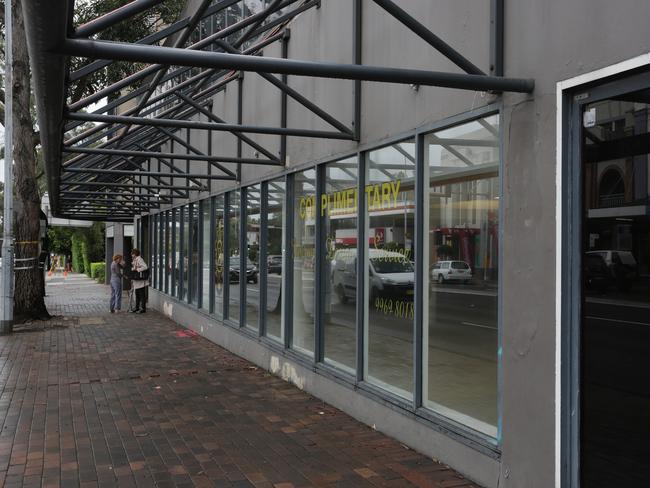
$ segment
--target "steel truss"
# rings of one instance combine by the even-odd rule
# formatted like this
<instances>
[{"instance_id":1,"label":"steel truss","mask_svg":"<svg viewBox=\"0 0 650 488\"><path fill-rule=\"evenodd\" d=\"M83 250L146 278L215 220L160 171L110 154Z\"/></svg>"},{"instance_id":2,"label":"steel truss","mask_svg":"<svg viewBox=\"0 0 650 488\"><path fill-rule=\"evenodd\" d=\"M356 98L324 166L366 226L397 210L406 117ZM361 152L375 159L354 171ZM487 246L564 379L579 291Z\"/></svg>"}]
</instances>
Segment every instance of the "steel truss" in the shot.
<instances>
[{"instance_id":1,"label":"steel truss","mask_svg":"<svg viewBox=\"0 0 650 488\"><path fill-rule=\"evenodd\" d=\"M162 0L136 0L73 30L72 0L65 9L57 2L43 0L23 0L23 4L52 209L55 215L74 218L131 221L134 216L199 191L209 191L211 180L238 180L242 164L285 165L287 137L359 140L361 123L361 81L368 81L435 86L469 90L531 92L534 86L533 80L503 77L503 0L491 0L491 67L488 75L391 0L372 1L460 68L461 74L362 65L362 0L354 0L353 34L350 65L288 60L289 24L300 13L320 6L322 0L271 0L264 9L189 45L188 41L201 22L240 4L240 0L201 1L194 11L170 25L134 43L107 42L94 38L107 28L145 12ZM355 80L353 126L346 125L288 85L288 75ZM281 91L282 107L278 126L259 126L242 123L243 88L242 77L245 71L255 72ZM73 84L117 61L134 61L151 65L81 100L66 103ZM188 131L229 132L237 139L237 155L205 153L191 144ZM238 121L230 124L212 111L211 97L237 79L238 85ZM287 105L290 97L331 126L332 130L311 130L287 127ZM266 134L280 137L280 155L251 140L246 134ZM281 41L282 58L263 57L261 49L276 41ZM95 59L73 73L67 67L70 55ZM82 110L106 97L111 101L90 114ZM204 162L207 172L190 172L189 160ZM256 151L257 158L241 157L244 143ZM134 99L135 106L116 115L115 110ZM78 134L71 133L85 123L97 124ZM162 146L172 147L169 152L162 152Z\"/></svg>"}]
</instances>

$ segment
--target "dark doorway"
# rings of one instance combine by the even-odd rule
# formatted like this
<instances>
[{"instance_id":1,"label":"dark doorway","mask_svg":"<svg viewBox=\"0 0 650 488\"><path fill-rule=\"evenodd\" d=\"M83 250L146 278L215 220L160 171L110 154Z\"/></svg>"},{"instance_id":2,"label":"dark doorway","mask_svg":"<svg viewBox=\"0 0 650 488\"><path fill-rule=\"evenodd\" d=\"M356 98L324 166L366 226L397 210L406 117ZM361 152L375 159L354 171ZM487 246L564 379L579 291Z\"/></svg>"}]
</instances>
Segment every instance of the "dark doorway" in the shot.
<instances>
[{"instance_id":1,"label":"dark doorway","mask_svg":"<svg viewBox=\"0 0 650 488\"><path fill-rule=\"evenodd\" d=\"M132 237L124 237L124 257L126 264L125 269L130 270L131 268L131 251L133 248ZM130 280L125 277L123 280L123 290L130 290Z\"/></svg>"},{"instance_id":2,"label":"dark doorway","mask_svg":"<svg viewBox=\"0 0 650 488\"><path fill-rule=\"evenodd\" d=\"M580 144L582 191L582 301L580 347L580 488L606 488L628 486L650 486L650 161L650 97L647 89L618 94L613 91L609 97L581 104Z\"/></svg>"}]
</instances>

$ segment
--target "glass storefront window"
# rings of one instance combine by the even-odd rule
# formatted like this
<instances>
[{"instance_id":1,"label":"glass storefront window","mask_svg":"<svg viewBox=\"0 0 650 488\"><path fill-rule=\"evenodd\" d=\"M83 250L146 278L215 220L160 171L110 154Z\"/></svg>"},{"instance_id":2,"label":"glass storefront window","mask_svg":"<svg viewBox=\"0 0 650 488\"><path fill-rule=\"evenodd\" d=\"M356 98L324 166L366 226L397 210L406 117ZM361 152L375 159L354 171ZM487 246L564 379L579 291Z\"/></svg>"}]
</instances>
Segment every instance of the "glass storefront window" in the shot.
<instances>
[{"instance_id":1,"label":"glass storefront window","mask_svg":"<svg viewBox=\"0 0 650 488\"><path fill-rule=\"evenodd\" d=\"M181 256L182 225L183 223L181 219L182 215L182 208L176 208L174 211L174 255L173 262L174 260L173 273L174 297L181 299L181 281L182 277Z\"/></svg>"},{"instance_id":2,"label":"glass storefront window","mask_svg":"<svg viewBox=\"0 0 650 488\"><path fill-rule=\"evenodd\" d=\"M159 214L159 240L158 247L159 263L157 272L158 288L159 290L164 291L165 285L164 277L166 249L165 242L166 224L165 217L167 213L163 212Z\"/></svg>"},{"instance_id":3,"label":"glass storefront window","mask_svg":"<svg viewBox=\"0 0 650 488\"><path fill-rule=\"evenodd\" d=\"M189 280L190 292L189 296L191 303L195 305L198 304L198 289L199 277L198 273L199 257L199 212L198 203L190 204L190 214L191 218L190 223L190 242L189 267L190 265Z\"/></svg>"},{"instance_id":4,"label":"glass storefront window","mask_svg":"<svg viewBox=\"0 0 650 488\"><path fill-rule=\"evenodd\" d=\"M284 206L286 185L284 178L268 181L267 220L267 275L266 298L266 330L268 337L279 340L283 340L282 327L283 320L282 307L282 299L284 259L284 231L286 224Z\"/></svg>"},{"instance_id":5,"label":"glass storefront window","mask_svg":"<svg viewBox=\"0 0 650 488\"><path fill-rule=\"evenodd\" d=\"M237 190L229 193L228 208L228 223L229 237L228 242L229 264L228 277L227 281L229 288L228 313L228 319L238 323L240 318L240 300L239 271L241 266L240 247L240 224L241 214L240 209L241 201L240 197L241 193Z\"/></svg>"},{"instance_id":6,"label":"glass storefront window","mask_svg":"<svg viewBox=\"0 0 650 488\"><path fill-rule=\"evenodd\" d=\"M212 248L210 238L210 226L211 222L210 207L210 200L206 199L201 202L201 216L202 238L201 243L202 247L201 260L201 275L200 279L201 285L201 308L205 310L209 310L210 302L210 259Z\"/></svg>"},{"instance_id":7,"label":"glass storefront window","mask_svg":"<svg viewBox=\"0 0 650 488\"><path fill-rule=\"evenodd\" d=\"M260 299L259 276L259 257L261 214L261 186L259 184L246 188L246 236L247 254L245 263L242 263L243 268L239 271L240 278L245 284L246 326L255 330L259 330L259 309Z\"/></svg>"},{"instance_id":8,"label":"glass storefront window","mask_svg":"<svg viewBox=\"0 0 650 488\"><path fill-rule=\"evenodd\" d=\"M358 170L357 157L327 164L325 168L325 192L321 197L320 213L322 224L325 254L323 280L325 302L322 309L322 322L324 329L324 360L351 372L356 370L356 342L357 256L358 229L357 208L358 197L357 192Z\"/></svg>"},{"instance_id":9,"label":"glass storefront window","mask_svg":"<svg viewBox=\"0 0 650 488\"><path fill-rule=\"evenodd\" d=\"M165 288L165 292L173 295L172 286L173 255L172 253L173 239L173 228L174 224L173 217L173 212L170 210L166 212L167 217L166 220L166 227L167 227L165 243L166 247L165 266L165 277L166 281Z\"/></svg>"},{"instance_id":10,"label":"glass storefront window","mask_svg":"<svg viewBox=\"0 0 650 488\"><path fill-rule=\"evenodd\" d=\"M316 214L315 169L294 173L294 223L292 248L294 261L293 278L293 326L292 347L302 352L312 355L314 351L315 271L315 232Z\"/></svg>"},{"instance_id":11,"label":"glass storefront window","mask_svg":"<svg viewBox=\"0 0 650 488\"><path fill-rule=\"evenodd\" d=\"M365 190L367 230L366 237L365 279L368 301L366 316L366 377L368 381L402 397L411 398L413 389L414 266L415 210L415 141L411 139L367 153L367 183Z\"/></svg>"},{"instance_id":12,"label":"glass storefront window","mask_svg":"<svg viewBox=\"0 0 650 488\"><path fill-rule=\"evenodd\" d=\"M497 433L498 267L499 224L499 120L497 114L426 135L425 140L425 165L429 174L427 206L428 218L425 242L425 258L428 263L425 317L424 364L424 406L495 438Z\"/></svg>"},{"instance_id":13,"label":"glass storefront window","mask_svg":"<svg viewBox=\"0 0 650 488\"><path fill-rule=\"evenodd\" d=\"M182 263L182 275L181 294L180 299L187 302L189 297L188 290L188 285L190 257L191 253L189 246L190 242L189 238L190 230L190 205L186 205L181 208L183 220L182 221L181 249Z\"/></svg>"},{"instance_id":14,"label":"glass storefront window","mask_svg":"<svg viewBox=\"0 0 650 488\"><path fill-rule=\"evenodd\" d=\"M224 300L225 272L224 268L225 256L225 246L224 195L219 195L214 197L215 215L215 235L214 254L215 268L214 281L215 285L214 292L214 314L219 318L223 318L224 304Z\"/></svg>"},{"instance_id":15,"label":"glass storefront window","mask_svg":"<svg viewBox=\"0 0 650 488\"><path fill-rule=\"evenodd\" d=\"M158 253L159 253L158 240L157 238L159 230L159 215L157 214L153 216L152 234L152 255L151 260L150 283L152 288L156 289L158 284L157 281L157 272L159 264Z\"/></svg>"}]
</instances>

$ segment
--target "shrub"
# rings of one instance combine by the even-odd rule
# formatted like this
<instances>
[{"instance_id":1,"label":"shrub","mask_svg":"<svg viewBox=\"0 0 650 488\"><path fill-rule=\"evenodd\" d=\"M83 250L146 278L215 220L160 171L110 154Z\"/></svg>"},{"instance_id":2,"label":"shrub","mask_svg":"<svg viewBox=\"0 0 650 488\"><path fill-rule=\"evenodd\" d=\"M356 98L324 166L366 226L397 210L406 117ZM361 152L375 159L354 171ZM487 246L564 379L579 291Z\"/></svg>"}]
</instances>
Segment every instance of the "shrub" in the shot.
<instances>
[{"instance_id":1,"label":"shrub","mask_svg":"<svg viewBox=\"0 0 650 488\"><path fill-rule=\"evenodd\" d=\"M83 263L84 271L90 278L91 276L91 272L90 259L88 251L88 244L86 239L81 239L81 251Z\"/></svg>"},{"instance_id":2,"label":"shrub","mask_svg":"<svg viewBox=\"0 0 650 488\"><path fill-rule=\"evenodd\" d=\"M105 268L104 263L98 263L102 265L96 269L96 273L94 277L98 283L104 284L105 282Z\"/></svg>"},{"instance_id":3,"label":"shrub","mask_svg":"<svg viewBox=\"0 0 650 488\"><path fill-rule=\"evenodd\" d=\"M105 263L103 262L92 262L94 263L90 263L90 277L93 278L98 278L100 272L104 272L104 276L105 274Z\"/></svg>"},{"instance_id":4,"label":"shrub","mask_svg":"<svg viewBox=\"0 0 650 488\"><path fill-rule=\"evenodd\" d=\"M73 270L78 273L84 273L84 264L82 256L82 241L78 235L73 234L71 239Z\"/></svg>"}]
</instances>

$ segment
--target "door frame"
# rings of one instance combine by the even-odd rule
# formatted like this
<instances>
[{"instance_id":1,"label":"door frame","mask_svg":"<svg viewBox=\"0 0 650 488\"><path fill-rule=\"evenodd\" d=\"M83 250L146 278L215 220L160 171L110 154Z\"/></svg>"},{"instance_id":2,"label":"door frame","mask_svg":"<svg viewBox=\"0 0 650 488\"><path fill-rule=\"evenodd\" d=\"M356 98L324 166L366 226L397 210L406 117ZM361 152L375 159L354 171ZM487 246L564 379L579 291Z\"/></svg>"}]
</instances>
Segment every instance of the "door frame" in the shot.
<instances>
[{"instance_id":1,"label":"door frame","mask_svg":"<svg viewBox=\"0 0 650 488\"><path fill-rule=\"evenodd\" d=\"M650 53L557 83L556 115L556 291L555 410L555 488L580 488L580 367L581 293L582 211L581 145L578 135L582 123L581 110L583 105L646 86L650 86Z\"/></svg>"}]
</instances>

